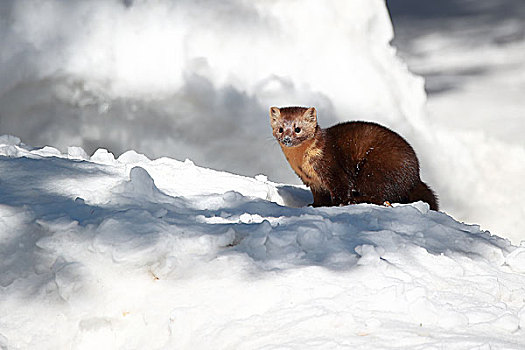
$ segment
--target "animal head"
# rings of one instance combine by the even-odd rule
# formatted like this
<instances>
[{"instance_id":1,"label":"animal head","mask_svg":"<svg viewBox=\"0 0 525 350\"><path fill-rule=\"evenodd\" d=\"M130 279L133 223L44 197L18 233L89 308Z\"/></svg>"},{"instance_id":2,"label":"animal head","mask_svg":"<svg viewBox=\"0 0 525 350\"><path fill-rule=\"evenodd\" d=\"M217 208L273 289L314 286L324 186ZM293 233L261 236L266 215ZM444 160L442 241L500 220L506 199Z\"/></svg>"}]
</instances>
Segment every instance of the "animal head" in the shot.
<instances>
[{"instance_id":1,"label":"animal head","mask_svg":"<svg viewBox=\"0 0 525 350\"><path fill-rule=\"evenodd\" d=\"M273 133L274 136L281 145L287 147L294 147L299 145L306 140L314 137L317 127L317 113L314 107L307 108L303 107L283 107L285 108L270 107L270 121Z\"/></svg>"}]
</instances>

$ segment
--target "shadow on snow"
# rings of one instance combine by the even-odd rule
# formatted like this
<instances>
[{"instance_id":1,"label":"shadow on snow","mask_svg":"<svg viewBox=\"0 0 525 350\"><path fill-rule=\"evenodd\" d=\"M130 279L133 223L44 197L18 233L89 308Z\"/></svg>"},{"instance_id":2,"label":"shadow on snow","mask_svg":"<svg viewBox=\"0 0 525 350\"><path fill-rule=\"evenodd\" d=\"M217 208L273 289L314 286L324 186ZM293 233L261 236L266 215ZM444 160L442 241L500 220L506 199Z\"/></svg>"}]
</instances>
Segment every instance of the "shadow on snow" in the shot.
<instances>
[{"instance_id":1,"label":"shadow on snow","mask_svg":"<svg viewBox=\"0 0 525 350\"><path fill-rule=\"evenodd\" d=\"M88 181L93 177L110 175L102 165L51 157L39 159L0 157L0 204L3 213L20 216L14 225L12 218L0 221L4 228L0 253L0 284L6 292L13 283L25 284L25 298L44 292L56 283L65 286L87 277L82 268L69 268L79 255L89 255L89 259L102 256L108 264L115 264L136 269L143 269L169 257L194 259L192 251L184 248L184 242L191 242L192 247L203 245L197 262L205 264L219 256L238 255L248 256L261 271L307 266L319 266L334 270L346 270L354 267L360 258L357 248L364 245L381 248L385 252L421 247L433 255L460 254L475 259L486 249L504 249L509 243L482 232L476 227L459 223L443 213L427 211L424 205L389 208L371 205L360 205L333 208L285 207L261 199L246 197L236 192L191 198L170 197L157 189L148 173L141 168L132 168L130 180L122 180L111 190L112 194L108 203L92 205L81 199L54 192L49 184L68 177ZM278 190L291 203L307 203L309 196L307 190L282 185ZM214 204L202 209L202 200L211 199Z\"/></svg>"}]
</instances>

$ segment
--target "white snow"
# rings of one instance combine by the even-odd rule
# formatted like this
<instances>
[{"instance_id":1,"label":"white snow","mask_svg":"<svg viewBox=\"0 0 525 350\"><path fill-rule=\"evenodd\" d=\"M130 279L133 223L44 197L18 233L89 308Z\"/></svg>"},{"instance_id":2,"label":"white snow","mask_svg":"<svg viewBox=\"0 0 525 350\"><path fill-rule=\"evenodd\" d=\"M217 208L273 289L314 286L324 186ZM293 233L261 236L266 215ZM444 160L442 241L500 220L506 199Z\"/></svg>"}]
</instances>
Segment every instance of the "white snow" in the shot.
<instances>
[{"instance_id":1,"label":"white snow","mask_svg":"<svg viewBox=\"0 0 525 350\"><path fill-rule=\"evenodd\" d=\"M422 78L412 75L390 44L394 34L383 0L344 0L114 1L0 0L0 132L17 136L0 136L0 349L525 349L525 248L524 209L525 145L519 135L523 134L523 40L474 49L468 31L463 38L426 37L422 39L412 65L428 71L472 67L472 61L483 58L491 67L506 61L504 75L491 70L480 80L473 78L460 89L447 91L427 103ZM329 208L310 208L311 194L297 180L271 135L267 114L270 105L315 105L323 127L342 120L360 119L378 121L401 133L415 148L421 162L423 179L439 193L442 212L429 211L425 203L387 207L364 205Z\"/></svg>"},{"instance_id":2,"label":"white snow","mask_svg":"<svg viewBox=\"0 0 525 350\"><path fill-rule=\"evenodd\" d=\"M425 96L422 79L411 75L389 44L394 34L383 0L275 1L258 0L202 1L148 1L136 0L110 1L8 0L0 4L4 9L0 14L0 46L0 112L3 134L12 134L35 146L50 145L65 152L70 145L80 146L90 154L102 146L117 155L132 148L153 158L168 156L178 159L190 158L197 164L252 176L263 172L275 181L299 181L285 164L279 148L272 139L268 119L268 108L273 105L312 105L318 107L323 125L350 119L374 119L410 136L414 126L420 123ZM262 148L269 152L264 156L258 155Z\"/></svg>"},{"instance_id":3,"label":"white snow","mask_svg":"<svg viewBox=\"0 0 525 350\"><path fill-rule=\"evenodd\" d=\"M422 37L410 65L429 71L486 69L483 62L506 62L507 71L487 75L483 80L471 79L465 89L457 89L430 100L426 113L423 79L410 74L392 46L393 29L383 0L305 0L153 1L133 0L111 1L7 0L0 2L0 133L16 135L33 146L50 145L66 153L69 146L80 146L90 154L102 147L118 155L132 148L152 158L167 156L177 159L189 158L199 165L250 176L263 173L274 182L299 183L271 136L267 113L271 105L304 105L318 107L320 124L327 126L340 121L358 119L380 122L401 133L415 148L421 161L423 178L439 193L442 208L463 221L475 223L519 243L525 236L520 228L525 212L520 203L524 195L522 180L525 176L525 145L519 140L523 132L523 87L523 40L511 44L477 48L472 42L470 22L463 23L465 36ZM496 31L502 35L514 29L511 22ZM489 34L493 31L489 22L484 30Z\"/></svg>"},{"instance_id":4,"label":"white snow","mask_svg":"<svg viewBox=\"0 0 525 350\"><path fill-rule=\"evenodd\" d=\"M89 157L81 148L70 148L67 154L52 148L33 149L13 137L0 137L0 349L274 349L522 349L525 345L525 249L473 226L457 222L445 213L430 211L424 202L388 207L365 205L328 208L305 207L312 197L303 187L270 183L264 175L250 178L198 167L190 161L181 162L168 158L152 160L131 150L116 159L104 149Z\"/></svg>"},{"instance_id":5,"label":"white snow","mask_svg":"<svg viewBox=\"0 0 525 350\"><path fill-rule=\"evenodd\" d=\"M452 0L435 7L433 16L428 11L423 20L416 15L406 19L400 19L396 29L396 37L406 38L394 42L406 44L401 51L413 71L427 77L426 84L429 92L426 111L432 136L428 138L430 147L418 147L420 158L433 160L422 167L433 179L434 187L440 195L441 207L462 221L479 223L484 227L510 239L516 244L525 239L521 225L525 216L525 207L519 204L525 195L523 183L525 172L525 101L523 97L525 90L525 15L523 3L511 0L482 0L470 2ZM415 5L417 1L404 1L405 5L411 2Z\"/></svg>"}]
</instances>

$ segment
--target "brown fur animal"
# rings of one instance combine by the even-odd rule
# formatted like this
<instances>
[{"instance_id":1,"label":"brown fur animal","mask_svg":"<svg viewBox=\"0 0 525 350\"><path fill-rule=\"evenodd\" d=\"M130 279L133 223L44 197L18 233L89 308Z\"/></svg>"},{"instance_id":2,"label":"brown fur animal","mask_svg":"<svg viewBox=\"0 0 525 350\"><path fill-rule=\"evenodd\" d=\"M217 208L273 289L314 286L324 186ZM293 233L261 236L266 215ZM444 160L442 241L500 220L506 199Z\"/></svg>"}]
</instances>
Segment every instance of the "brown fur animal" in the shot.
<instances>
[{"instance_id":1,"label":"brown fur animal","mask_svg":"<svg viewBox=\"0 0 525 350\"><path fill-rule=\"evenodd\" d=\"M280 108L270 107L270 118L274 136L279 143L286 158L294 171L311 190L314 198L313 206L333 206L360 203L372 203L381 205L387 203L408 203L421 200L427 202L432 210L438 210L438 201L431 189L420 179L418 159L412 147L401 136L387 128L371 122L357 121L341 123L322 130L317 123L317 113L315 108L293 107Z\"/></svg>"}]
</instances>

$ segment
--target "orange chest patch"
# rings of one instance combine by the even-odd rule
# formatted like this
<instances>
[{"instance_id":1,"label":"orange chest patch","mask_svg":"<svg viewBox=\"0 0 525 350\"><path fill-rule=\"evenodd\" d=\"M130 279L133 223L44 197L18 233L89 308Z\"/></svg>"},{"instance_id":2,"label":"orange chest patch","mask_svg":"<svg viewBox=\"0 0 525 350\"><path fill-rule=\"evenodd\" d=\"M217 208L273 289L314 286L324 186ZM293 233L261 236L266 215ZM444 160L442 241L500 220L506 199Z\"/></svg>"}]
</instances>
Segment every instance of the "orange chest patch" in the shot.
<instances>
[{"instance_id":1,"label":"orange chest patch","mask_svg":"<svg viewBox=\"0 0 525 350\"><path fill-rule=\"evenodd\" d=\"M323 187L319 176L315 170L314 165L323 155L322 150L316 145L316 141L312 140L309 140L296 147L281 147L285 156L292 168L305 184L311 187Z\"/></svg>"}]
</instances>

